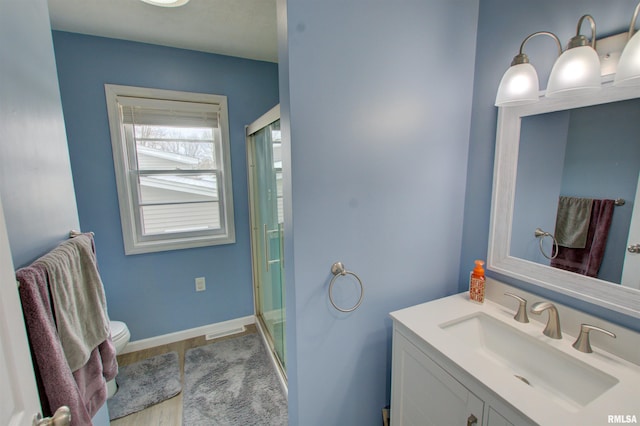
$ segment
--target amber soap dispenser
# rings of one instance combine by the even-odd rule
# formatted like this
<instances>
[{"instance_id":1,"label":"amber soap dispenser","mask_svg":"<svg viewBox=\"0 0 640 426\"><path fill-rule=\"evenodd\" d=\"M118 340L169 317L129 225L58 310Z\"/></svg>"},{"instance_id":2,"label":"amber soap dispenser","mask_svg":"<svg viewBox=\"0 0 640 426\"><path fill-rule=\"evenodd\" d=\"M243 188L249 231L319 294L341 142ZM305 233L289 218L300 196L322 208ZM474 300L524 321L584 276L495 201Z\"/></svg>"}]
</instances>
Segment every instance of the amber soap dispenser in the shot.
<instances>
[{"instance_id":1,"label":"amber soap dispenser","mask_svg":"<svg viewBox=\"0 0 640 426\"><path fill-rule=\"evenodd\" d=\"M485 295L485 272L483 266L485 261L479 260L475 260L475 266L473 270L470 275L469 290L469 294L470 300L479 303L483 303Z\"/></svg>"}]
</instances>

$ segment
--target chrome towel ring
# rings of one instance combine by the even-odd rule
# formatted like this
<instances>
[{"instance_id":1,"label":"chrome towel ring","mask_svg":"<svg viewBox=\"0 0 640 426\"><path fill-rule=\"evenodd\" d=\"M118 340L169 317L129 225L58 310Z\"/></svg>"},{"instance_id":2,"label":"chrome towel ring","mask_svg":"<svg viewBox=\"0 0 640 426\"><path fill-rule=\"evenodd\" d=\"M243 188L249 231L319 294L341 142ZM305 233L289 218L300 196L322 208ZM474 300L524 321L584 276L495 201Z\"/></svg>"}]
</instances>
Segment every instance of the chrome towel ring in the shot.
<instances>
[{"instance_id":1,"label":"chrome towel ring","mask_svg":"<svg viewBox=\"0 0 640 426\"><path fill-rule=\"evenodd\" d=\"M540 250L544 257L551 260L556 258L558 254L559 247L557 241L554 236L550 233L542 230L540 228L536 228L534 232L535 237L539 239L539 246ZM546 236L551 237L553 244L550 256L545 253L543 247L543 241ZM555 247L555 252L554 250Z\"/></svg>"},{"instance_id":2,"label":"chrome towel ring","mask_svg":"<svg viewBox=\"0 0 640 426\"><path fill-rule=\"evenodd\" d=\"M331 271L334 276L331 280L329 288L329 299L334 308L341 312L345 312L346 313L351 312L358 308L362 302L364 293L364 289L363 284L359 277L355 273L346 270L342 262L336 262L331 266ZM333 293L332 293L334 284L339 276L344 276L346 275L352 275L357 281L360 287L360 294L359 298L357 302L352 308L346 309L337 306L333 299Z\"/></svg>"}]
</instances>

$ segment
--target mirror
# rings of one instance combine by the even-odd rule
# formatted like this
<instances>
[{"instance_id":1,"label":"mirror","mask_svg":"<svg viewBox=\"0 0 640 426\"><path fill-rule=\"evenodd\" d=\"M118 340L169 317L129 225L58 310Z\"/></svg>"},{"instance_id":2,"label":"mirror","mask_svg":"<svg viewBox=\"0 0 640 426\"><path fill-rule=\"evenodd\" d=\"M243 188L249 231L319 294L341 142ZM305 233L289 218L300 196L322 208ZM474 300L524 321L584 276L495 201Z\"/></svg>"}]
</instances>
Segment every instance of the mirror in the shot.
<instances>
[{"instance_id":1,"label":"mirror","mask_svg":"<svg viewBox=\"0 0 640 426\"><path fill-rule=\"evenodd\" d=\"M499 109L497 134L490 236L487 263L488 269L632 316L640 318L640 289L620 285L632 212L634 208L640 168L639 141L628 136L640 134L640 88L617 88L606 82L602 89L593 94L551 99L544 97L534 104ZM603 199L625 199L626 204L614 208L607 244L598 277L591 277L549 266L551 262L540 252L540 240L533 234L537 227L554 235L559 195ZM543 250L551 255L552 241L550 237L543 240ZM621 134L628 137L621 138L614 137ZM635 261L640 262L639 253Z\"/></svg>"},{"instance_id":2,"label":"mirror","mask_svg":"<svg viewBox=\"0 0 640 426\"><path fill-rule=\"evenodd\" d=\"M640 134L640 99L632 99L523 117L521 123L515 203L514 207L510 255L555 267L562 267L568 263L572 269L589 269L588 273L602 280L640 289L640 275L622 282L625 257L631 262L640 262L640 257L627 251L630 226L639 224L631 221L634 208L638 207L635 197L640 169L640 144L637 139ZM587 214L592 206L591 199L613 199L615 208L610 208L610 227L597 227L598 220ZM573 214L571 222L564 221L566 231L573 232L573 240L563 239L556 225L559 196L583 198L588 200L574 200L571 206L565 206L565 215ZM590 257L587 242L587 233L590 223L598 230L597 241L606 241L602 250L594 250ZM538 228L557 236L560 246L573 245L575 250L561 249L559 255L552 259L558 252L551 237L537 239L532 231ZM578 263L587 264L590 268L578 268ZM566 261L570 255L572 262Z\"/></svg>"}]
</instances>

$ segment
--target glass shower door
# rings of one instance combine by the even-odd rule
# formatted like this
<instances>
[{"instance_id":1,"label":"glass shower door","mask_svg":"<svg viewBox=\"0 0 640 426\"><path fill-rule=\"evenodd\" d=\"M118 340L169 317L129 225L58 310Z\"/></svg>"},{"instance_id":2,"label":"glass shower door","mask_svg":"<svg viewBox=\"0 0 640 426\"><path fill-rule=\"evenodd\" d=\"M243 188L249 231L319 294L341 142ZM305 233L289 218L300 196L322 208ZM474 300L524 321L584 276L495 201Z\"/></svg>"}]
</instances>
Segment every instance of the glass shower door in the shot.
<instances>
[{"instance_id":1,"label":"glass shower door","mask_svg":"<svg viewBox=\"0 0 640 426\"><path fill-rule=\"evenodd\" d=\"M285 334L285 310L283 244L282 164L281 155L280 121L278 119L247 136L247 150L248 156L252 246L252 259L254 275L254 289L257 317L264 329L284 372L286 371Z\"/></svg>"}]
</instances>

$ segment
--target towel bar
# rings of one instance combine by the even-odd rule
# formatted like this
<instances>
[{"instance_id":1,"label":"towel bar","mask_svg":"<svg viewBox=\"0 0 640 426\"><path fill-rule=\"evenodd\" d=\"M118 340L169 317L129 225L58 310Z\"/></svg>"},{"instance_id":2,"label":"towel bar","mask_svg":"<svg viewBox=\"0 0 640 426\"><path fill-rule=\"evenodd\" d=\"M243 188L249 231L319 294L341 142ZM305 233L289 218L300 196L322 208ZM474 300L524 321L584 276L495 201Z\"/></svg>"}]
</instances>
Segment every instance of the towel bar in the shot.
<instances>
[{"instance_id":1,"label":"towel bar","mask_svg":"<svg viewBox=\"0 0 640 426\"><path fill-rule=\"evenodd\" d=\"M83 232L75 230L71 230L69 233L69 238L73 238L83 234ZM90 235L95 236L94 232L89 232Z\"/></svg>"}]
</instances>

